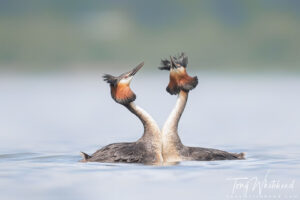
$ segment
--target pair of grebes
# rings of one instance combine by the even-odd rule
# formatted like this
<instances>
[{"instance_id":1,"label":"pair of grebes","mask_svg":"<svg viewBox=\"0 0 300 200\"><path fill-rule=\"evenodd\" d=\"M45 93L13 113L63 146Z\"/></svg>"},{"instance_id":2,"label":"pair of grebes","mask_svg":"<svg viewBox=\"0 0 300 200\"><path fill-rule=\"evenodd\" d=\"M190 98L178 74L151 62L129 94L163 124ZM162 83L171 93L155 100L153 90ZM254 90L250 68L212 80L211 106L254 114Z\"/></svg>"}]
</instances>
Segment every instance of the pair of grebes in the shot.
<instances>
[{"instance_id":1,"label":"pair of grebes","mask_svg":"<svg viewBox=\"0 0 300 200\"><path fill-rule=\"evenodd\" d=\"M233 160L244 159L244 153L231 153L224 151L215 149L198 147L190 147L183 145L178 134L178 124L187 102L189 91L195 88L198 83L198 78L189 76L186 70L188 62L188 57L183 53L177 57L170 57L170 60L166 59L161 61L161 67L158 69L170 71L170 80L166 90L172 95L178 95L176 104L161 130L153 118L144 110L134 103L136 97L135 93L131 90L130 85L133 76L143 67L144 63L142 63L132 70L117 77L107 74L103 76L104 80L110 84L111 96L116 102L126 107L131 112L139 118L143 125L144 129L143 136L135 142L125 143L116 143L108 145L98 150L91 155L82 152L82 162L126 163L139 163L151 165L161 165L167 163L177 163L181 161L201 161L224 160Z\"/></svg>"}]
</instances>

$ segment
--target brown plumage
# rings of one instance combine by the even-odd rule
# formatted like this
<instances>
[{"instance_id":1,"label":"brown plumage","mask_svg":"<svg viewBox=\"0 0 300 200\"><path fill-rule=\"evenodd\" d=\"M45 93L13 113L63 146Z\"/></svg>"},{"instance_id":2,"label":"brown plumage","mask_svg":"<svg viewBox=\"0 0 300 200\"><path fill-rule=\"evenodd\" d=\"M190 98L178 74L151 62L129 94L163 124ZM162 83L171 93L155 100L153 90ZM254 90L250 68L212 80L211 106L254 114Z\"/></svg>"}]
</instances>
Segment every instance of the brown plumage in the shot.
<instances>
[{"instance_id":1,"label":"brown plumage","mask_svg":"<svg viewBox=\"0 0 300 200\"><path fill-rule=\"evenodd\" d=\"M196 76L194 77L189 76L186 71L186 68L182 67L180 67L178 68L170 71L170 81L168 85L167 90L170 94L177 94L181 91L179 90L183 90L187 92L193 89L197 86L198 82L198 78Z\"/></svg>"},{"instance_id":2,"label":"brown plumage","mask_svg":"<svg viewBox=\"0 0 300 200\"><path fill-rule=\"evenodd\" d=\"M113 99L117 102L121 104L126 104L136 100L136 96L131 89L128 84L119 84L115 87L114 86L110 86L111 88L111 95Z\"/></svg>"}]
</instances>

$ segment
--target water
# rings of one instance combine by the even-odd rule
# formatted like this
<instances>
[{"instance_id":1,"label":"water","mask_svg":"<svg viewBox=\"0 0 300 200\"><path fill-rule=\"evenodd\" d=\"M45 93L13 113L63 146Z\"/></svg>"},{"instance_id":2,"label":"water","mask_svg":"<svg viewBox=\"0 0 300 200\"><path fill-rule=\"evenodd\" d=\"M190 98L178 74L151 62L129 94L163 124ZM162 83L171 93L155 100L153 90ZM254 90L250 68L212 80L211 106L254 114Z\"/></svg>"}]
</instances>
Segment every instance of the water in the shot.
<instances>
[{"instance_id":1,"label":"water","mask_svg":"<svg viewBox=\"0 0 300 200\"><path fill-rule=\"evenodd\" d=\"M199 85L190 95L188 104L180 124L180 134L185 145L217 148L234 152L246 152L247 159L240 161L185 162L172 166L145 166L137 164L120 164L80 163L80 151L91 153L102 146L113 142L134 141L141 136L142 126L134 116L111 99L107 85L101 81L98 73L77 74L29 75L24 76L10 75L2 75L0 79L1 102L0 107L0 199L122 199L153 199L157 198L190 199L300 199L300 193L300 133L300 92L300 78L292 75L270 75L266 76L258 75L199 74ZM132 81L132 86L138 97L136 103L150 112L161 126L175 103L175 97L166 94L167 74L156 75L141 73ZM276 184L284 188L275 188Z\"/></svg>"}]
</instances>

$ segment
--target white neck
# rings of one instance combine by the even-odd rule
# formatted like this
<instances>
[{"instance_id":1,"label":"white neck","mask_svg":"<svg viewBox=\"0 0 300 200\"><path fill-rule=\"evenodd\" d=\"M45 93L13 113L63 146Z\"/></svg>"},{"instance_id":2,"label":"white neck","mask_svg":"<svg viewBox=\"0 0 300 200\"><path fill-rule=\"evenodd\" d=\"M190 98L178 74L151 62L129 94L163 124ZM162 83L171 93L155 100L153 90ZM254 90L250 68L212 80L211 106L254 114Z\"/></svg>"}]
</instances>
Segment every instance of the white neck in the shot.
<instances>
[{"instance_id":1,"label":"white neck","mask_svg":"<svg viewBox=\"0 0 300 200\"><path fill-rule=\"evenodd\" d=\"M156 122L151 116L150 114L149 114L144 110L135 104L135 103L132 102L125 106L129 109L129 110L139 118L143 124L144 128L144 133L143 135L138 141L144 142L154 147L158 154L160 154L162 160L162 154L161 156L162 148L162 135L159 127Z\"/></svg>"},{"instance_id":2,"label":"white neck","mask_svg":"<svg viewBox=\"0 0 300 200\"><path fill-rule=\"evenodd\" d=\"M185 108L188 97L188 93L181 90L178 96L176 104L165 123L162 130L163 144L163 156L167 158L167 160L173 160L169 157L172 157L173 159L177 159L174 157L179 157L179 153L178 150L182 147L183 147L182 143L178 134L178 124L182 114Z\"/></svg>"}]
</instances>

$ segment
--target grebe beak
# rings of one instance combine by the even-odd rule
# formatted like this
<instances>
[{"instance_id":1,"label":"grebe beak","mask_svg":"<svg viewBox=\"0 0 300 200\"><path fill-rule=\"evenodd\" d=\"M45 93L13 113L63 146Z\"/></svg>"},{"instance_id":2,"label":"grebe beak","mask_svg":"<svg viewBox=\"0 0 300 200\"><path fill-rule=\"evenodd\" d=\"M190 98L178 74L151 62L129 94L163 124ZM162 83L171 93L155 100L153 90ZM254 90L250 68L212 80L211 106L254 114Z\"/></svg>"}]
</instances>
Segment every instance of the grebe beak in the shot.
<instances>
[{"instance_id":1,"label":"grebe beak","mask_svg":"<svg viewBox=\"0 0 300 200\"><path fill-rule=\"evenodd\" d=\"M170 57L171 63L171 67L172 69L176 69L177 67L174 60L173 59L171 55Z\"/></svg>"},{"instance_id":2,"label":"grebe beak","mask_svg":"<svg viewBox=\"0 0 300 200\"><path fill-rule=\"evenodd\" d=\"M143 67L144 63L143 61L142 63L141 63L136 67L130 71L119 76L119 82L117 83L130 84L131 80L132 80L134 75Z\"/></svg>"},{"instance_id":3,"label":"grebe beak","mask_svg":"<svg viewBox=\"0 0 300 200\"><path fill-rule=\"evenodd\" d=\"M139 65L129 72L128 71L128 76L133 76L143 67L144 63L145 62L140 63Z\"/></svg>"}]
</instances>

